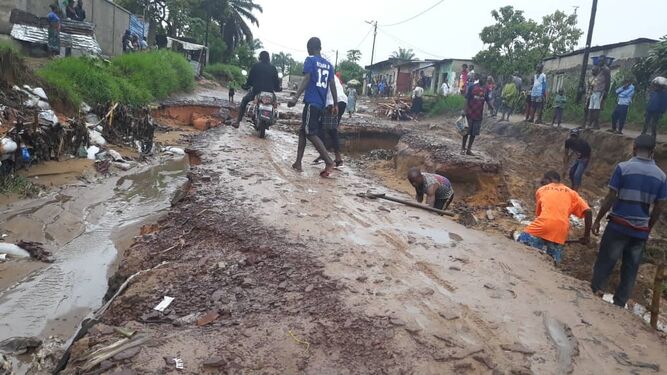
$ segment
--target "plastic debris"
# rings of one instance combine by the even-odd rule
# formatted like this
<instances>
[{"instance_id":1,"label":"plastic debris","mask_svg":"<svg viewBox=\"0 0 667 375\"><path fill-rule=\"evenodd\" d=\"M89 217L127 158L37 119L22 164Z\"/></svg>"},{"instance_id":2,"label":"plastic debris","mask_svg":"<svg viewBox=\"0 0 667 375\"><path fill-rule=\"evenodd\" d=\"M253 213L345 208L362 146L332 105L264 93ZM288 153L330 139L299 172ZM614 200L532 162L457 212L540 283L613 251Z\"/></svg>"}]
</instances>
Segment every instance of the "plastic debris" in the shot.
<instances>
[{"instance_id":1,"label":"plastic debris","mask_svg":"<svg viewBox=\"0 0 667 375\"><path fill-rule=\"evenodd\" d=\"M174 358L173 361L174 359L175 368L178 369L184 369L184 363L182 359L178 358Z\"/></svg>"},{"instance_id":2,"label":"plastic debris","mask_svg":"<svg viewBox=\"0 0 667 375\"><path fill-rule=\"evenodd\" d=\"M87 114L92 111L92 109L87 103L83 102L82 102L80 106L80 111L83 113Z\"/></svg>"},{"instance_id":3,"label":"plastic debris","mask_svg":"<svg viewBox=\"0 0 667 375\"><path fill-rule=\"evenodd\" d=\"M86 151L87 153L87 159L91 160L95 160L96 153L97 154L100 150L100 148L96 146L93 145L93 146L88 147Z\"/></svg>"},{"instance_id":4,"label":"plastic debris","mask_svg":"<svg viewBox=\"0 0 667 375\"><path fill-rule=\"evenodd\" d=\"M112 149L108 149L107 152L113 161L123 162L124 160L121 154L118 152Z\"/></svg>"},{"instance_id":5,"label":"plastic debris","mask_svg":"<svg viewBox=\"0 0 667 375\"><path fill-rule=\"evenodd\" d=\"M45 92L42 88L38 87L31 90L33 94L37 96L41 99L45 101L48 101L48 98Z\"/></svg>"},{"instance_id":6,"label":"plastic debris","mask_svg":"<svg viewBox=\"0 0 667 375\"><path fill-rule=\"evenodd\" d=\"M170 146L163 148L163 152L168 153L170 153L174 155L185 155L185 150L181 148Z\"/></svg>"},{"instance_id":7,"label":"plastic debris","mask_svg":"<svg viewBox=\"0 0 667 375\"><path fill-rule=\"evenodd\" d=\"M667 86L667 78L660 76L658 76L652 80L652 83L658 85L663 86Z\"/></svg>"},{"instance_id":8,"label":"plastic debris","mask_svg":"<svg viewBox=\"0 0 667 375\"><path fill-rule=\"evenodd\" d=\"M5 243L0 243L0 253L15 257L22 258L26 258L30 257L30 254L24 249L20 247L15 244Z\"/></svg>"},{"instance_id":9,"label":"plastic debris","mask_svg":"<svg viewBox=\"0 0 667 375\"><path fill-rule=\"evenodd\" d=\"M38 118L39 117L40 124L48 125L52 125L53 126L58 124L59 122L58 118L55 113L54 111L50 110L40 111Z\"/></svg>"},{"instance_id":10,"label":"plastic debris","mask_svg":"<svg viewBox=\"0 0 667 375\"><path fill-rule=\"evenodd\" d=\"M18 147L16 142L9 138L2 138L0 141L0 155L14 153Z\"/></svg>"},{"instance_id":11,"label":"plastic debris","mask_svg":"<svg viewBox=\"0 0 667 375\"><path fill-rule=\"evenodd\" d=\"M39 100L37 104L37 107L42 110L50 110L51 108L49 103L45 101L41 100Z\"/></svg>"},{"instance_id":12,"label":"plastic debris","mask_svg":"<svg viewBox=\"0 0 667 375\"><path fill-rule=\"evenodd\" d=\"M155 305L154 310L162 312L171 304L174 299L173 297L165 296L164 296L162 301L156 306Z\"/></svg>"},{"instance_id":13,"label":"plastic debris","mask_svg":"<svg viewBox=\"0 0 667 375\"><path fill-rule=\"evenodd\" d=\"M102 134L98 132L95 130L89 130L89 135L91 143L101 146L106 145L106 141Z\"/></svg>"}]
</instances>

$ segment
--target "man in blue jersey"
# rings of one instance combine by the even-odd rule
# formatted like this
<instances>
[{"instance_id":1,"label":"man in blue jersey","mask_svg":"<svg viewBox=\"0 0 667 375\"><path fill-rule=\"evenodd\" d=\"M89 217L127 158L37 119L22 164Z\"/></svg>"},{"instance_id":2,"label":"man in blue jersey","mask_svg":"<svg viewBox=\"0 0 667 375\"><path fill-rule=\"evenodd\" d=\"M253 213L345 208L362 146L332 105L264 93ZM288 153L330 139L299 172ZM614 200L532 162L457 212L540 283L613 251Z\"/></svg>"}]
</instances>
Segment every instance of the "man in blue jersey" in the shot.
<instances>
[{"instance_id":1,"label":"man in blue jersey","mask_svg":"<svg viewBox=\"0 0 667 375\"><path fill-rule=\"evenodd\" d=\"M653 159L655 141L650 135L644 134L635 139L633 151L634 157L617 165L609 183L609 192L602 204L592 229L595 235L599 234L600 222L606 213L611 209L608 219L609 220L601 240L599 252L595 264L591 286L594 293L600 295L618 260L622 259L620 282L614 294L614 304L623 307L629 298L634 285L646 242L653 227L660 217L662 206L667 198L667 179L665 174L655 163Z\"/></svg>"},{"instance_id":2,"label":"man in blue jersey","mask_svg":"<svg viewBox=\"0 0 667 375\"><path fill-rule=\"evenodd\" d=\"M326 100L327 94L330 88L333 98L338 96L335 83L335 74L333 65L320 55L321 49L321 40L314 36L307 41L307 49L309 54L304 63L304 76L297 91L287 104L291 107L295 106L300 96L305 90L304 101L304 108L302 118L302 126L299 133L299 139L296 162L291 166L298 171L302 171L302 161L306 144L306 139L310 140L320 154L320 158L325 161L326 167L319 175L325 178L329 176L335 165L318 135L321 127L321 116L326 106ZM333 116L337 115L337 107L333 106Z\"/></svg>"}]
</instances>

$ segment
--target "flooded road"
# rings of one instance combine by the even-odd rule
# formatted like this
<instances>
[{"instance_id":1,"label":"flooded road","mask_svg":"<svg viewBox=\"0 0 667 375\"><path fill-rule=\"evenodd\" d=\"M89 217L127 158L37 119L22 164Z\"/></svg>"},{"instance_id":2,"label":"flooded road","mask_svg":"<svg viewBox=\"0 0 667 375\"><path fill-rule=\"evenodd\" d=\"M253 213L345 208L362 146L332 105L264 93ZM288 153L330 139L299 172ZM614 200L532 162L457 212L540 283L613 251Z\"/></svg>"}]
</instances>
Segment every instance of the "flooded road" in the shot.
<instances>
[{"instance_id":1,"label":"flooded road","mask_svg":"<svg viewBox=\"0 0 667 375\"><path fill-rule=\"evenodd\" d=\"M81 184L67 187L37 199L13 203L0 216L0 231L8 236L4 240L12 243L19 240L43 242L45 248L53 252L54 264L45 264L30 260L10 261L0 264L0 340L15 336L36 336L45 337L56 335L66 339L73 333L82 318L101 305L103 296L107 290L107 279L115 270L119 253L129 246L143 223L154 221L168 208L174 191L186 181L187 157L165 161L158 165L138 168L138 172L120 177L111 177L98 184Z\"/></svg>"}]
</instances>

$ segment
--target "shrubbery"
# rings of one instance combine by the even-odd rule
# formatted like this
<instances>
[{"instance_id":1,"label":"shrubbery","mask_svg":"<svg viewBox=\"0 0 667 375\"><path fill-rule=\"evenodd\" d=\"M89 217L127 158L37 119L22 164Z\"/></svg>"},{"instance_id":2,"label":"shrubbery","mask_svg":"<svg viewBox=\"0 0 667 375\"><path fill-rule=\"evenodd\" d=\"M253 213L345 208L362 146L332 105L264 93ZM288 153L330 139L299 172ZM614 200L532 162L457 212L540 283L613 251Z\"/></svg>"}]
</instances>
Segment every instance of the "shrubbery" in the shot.
<instances>
[{"instance_id":1,"label":"shrubbery","mask_svg":"<svg viewBox=\"0 0 667 375\"><path fill-rule=\"evenodd\" d=\"M217 63L210 65L206 66L204 70L205 73L224 83L228 83L232 82L239 86L245 83L245 78L240 67L233 65L227 64Z\"/></svg>"},{"instance_id":2,"label":"shrubbery","mask_svg":"<svg viewBox=\"0 0 667 375\"><path fill-rule=\"evenodd\" d=\"M460 95L450 95L446 97L438 96L433 100L425 98L424 103L424 111L432 116L447 115L453 115L458 116L465 107L465 98Z\"/></svg>"},{"instance_id":3,"label":"shrubbery","mask_svg":"<svg viewBox=\"0 0 667 375\"><path fill-rule=\"evenodd\" d=\"M38 75L51 85L57 88L63 93L69 96L75 104L84 101L89 104L102 103L110 101L132 104L142 105L157 99L162 99L175 92L191 90L194 85L194 72L187 60L177 53L166 51L153 51L151 52L127 54L113 58L110 62L88 57L71 57L54 60L38 71Z\"/></svg>"}]
</instances>

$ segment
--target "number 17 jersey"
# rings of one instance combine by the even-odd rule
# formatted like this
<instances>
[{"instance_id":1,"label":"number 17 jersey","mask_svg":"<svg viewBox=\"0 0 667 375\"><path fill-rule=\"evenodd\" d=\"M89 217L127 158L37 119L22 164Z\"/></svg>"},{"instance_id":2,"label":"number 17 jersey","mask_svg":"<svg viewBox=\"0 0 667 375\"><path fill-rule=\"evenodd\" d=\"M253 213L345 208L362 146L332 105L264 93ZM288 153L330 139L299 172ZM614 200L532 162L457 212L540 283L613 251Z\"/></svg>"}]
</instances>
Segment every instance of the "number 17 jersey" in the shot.
<instances>
[{"instance_id":1,"label":"number 17 jersey","mask_svg":"<svg viewBox=\"0 0 667 375\"><path fill-rule=\"evenodd\" d=\"M304 66L304 74L310 74L310 80L305 90L304 103L323 109L325 107L327 94L329 90L329 81L333 78L335 73L332 65L324 58L320 56L310 56L305 59Z\"/></svg>"}]
</instances>

